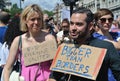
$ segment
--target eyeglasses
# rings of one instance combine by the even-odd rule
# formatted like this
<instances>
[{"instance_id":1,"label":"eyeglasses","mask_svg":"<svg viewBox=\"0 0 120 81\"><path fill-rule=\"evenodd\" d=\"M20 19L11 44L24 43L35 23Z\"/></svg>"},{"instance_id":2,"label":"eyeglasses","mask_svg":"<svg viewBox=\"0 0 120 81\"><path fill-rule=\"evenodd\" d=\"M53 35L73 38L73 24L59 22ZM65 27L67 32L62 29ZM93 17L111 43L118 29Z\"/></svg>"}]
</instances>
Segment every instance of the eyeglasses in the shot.
<instances>
[{"instance_id":1,"label":"eyeglasses","mask_svg":"<svg viewBox=\"0 0 120 81\"><path fill-rule=\"evenodd\" d=\"M102 18L100 19L102 23L105 23L106 21L107 19L109 23L112 23L113 22L113 18Z\"/></svg>"}]
</instances>

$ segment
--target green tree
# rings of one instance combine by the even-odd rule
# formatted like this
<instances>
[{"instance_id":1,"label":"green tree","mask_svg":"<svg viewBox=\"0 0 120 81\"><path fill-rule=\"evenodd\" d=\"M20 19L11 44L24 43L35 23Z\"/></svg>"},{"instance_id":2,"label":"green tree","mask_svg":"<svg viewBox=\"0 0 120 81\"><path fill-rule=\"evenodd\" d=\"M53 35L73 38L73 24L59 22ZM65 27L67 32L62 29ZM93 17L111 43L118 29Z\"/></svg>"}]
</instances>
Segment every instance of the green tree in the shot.
<instances>
[{"instance_id":1,"label":"green tree","mask_svg":"<svg viewBox=\"0 0 120 81\"><path fill-rule=\"evenodd\" d=\"M17 4L13 4L13 5L10 10L10 13L12 17L18 13L21 13L22 9L18 8Z\"/></svg>"},{"instance_id":2,"label":"green tree","mask_svg":"<svg viewBox=\"0 0 120 81\"><path fill-rule=\"evenodd\" d=\"M44 10L43 13L47 13L49 16L49 17L54 15L54 13L52 11Z\"/></svg>"}]
</instances>

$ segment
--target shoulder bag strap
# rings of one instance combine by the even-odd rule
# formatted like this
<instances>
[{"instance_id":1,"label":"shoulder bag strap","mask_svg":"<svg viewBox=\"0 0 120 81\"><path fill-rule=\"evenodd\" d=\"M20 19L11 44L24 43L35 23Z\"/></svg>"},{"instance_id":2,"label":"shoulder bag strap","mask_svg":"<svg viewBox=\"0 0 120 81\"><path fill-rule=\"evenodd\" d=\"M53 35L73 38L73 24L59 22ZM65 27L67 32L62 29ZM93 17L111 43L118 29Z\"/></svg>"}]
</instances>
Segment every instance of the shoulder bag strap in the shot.
<instances>
[{"instance_id":1,"label":"shoulder bag strap","mask_svg":"<svg viewBox=\"0 0 120 81\"><path fill-rule=\"evenodd\" d=\"M21 63L22 51L22 36L20 34L18 46L18 52L19 50L18 54L20 55L17 56L21 56L20 57L19 70L21 76L21 71L22 67Z\"/></svg>"},{"instance_id":2,"label":"shoulder bag strap","mask_svg":"<svg viewBox=\"0 0 120 81\"><path fill-rule=\"evenodd\" d=\"M40 67L40 63L39 62L38 68L36 72L34 77L34 81L36 81L37 75Z\"/></svg>"}]
</instances>

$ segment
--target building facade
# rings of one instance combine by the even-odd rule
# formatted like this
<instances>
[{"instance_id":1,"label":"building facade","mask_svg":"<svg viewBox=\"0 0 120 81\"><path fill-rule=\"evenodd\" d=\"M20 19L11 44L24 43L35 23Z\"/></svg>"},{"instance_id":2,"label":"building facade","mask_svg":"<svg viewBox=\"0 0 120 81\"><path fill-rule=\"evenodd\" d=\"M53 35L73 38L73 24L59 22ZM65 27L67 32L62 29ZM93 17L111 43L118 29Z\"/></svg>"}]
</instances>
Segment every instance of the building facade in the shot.
<instances>
[{"instance_id":1,"label":"building facade","mask_svg":"<svg viewBox=\"0 0 120 81\"><path fill-rule=\"evenodd\" d=\"M12 3L11 4L10 0L3 0L5 1L5 5L6 9L11 9Z\"/></svg>"},{"instance_id":2,"label":"building facade","mask_svg":"<svg viewBox=\"0 0 120 81\"><path fill-rule=\"evenodd\" d=\"M114 15L114 19L117 19L119 17L120 19L120 0L79 0L76 2L76 6L74 6L74 8L77 7L83 6L89 8L91 11L92 9L93 14L94 13L99 9L102 8L106 8L110 9L113 13ZM56 21L60 21L64 18L66 17L64 16L68 17L69 20L70 15L69 11L70 13L70 7L69 6L65 6L63 2L62 4L57 4L54 10L55 15L54 16L56 20ZM63 13L64 12L66 13Z\"/></svg>"},{"instance_id":3,"label":"building facade","mask_svg":"<svg viewBox=\"0 0 120 81\"><path fill-rule=\"evenodd\" d=\"M88 8L92 10L94 14L94 12L95 12L100 8L106 8L110 9L113 13L114 15L114 19L118 19L116 18L120 17L120 0L79 0L79 4L81 5L78 6L83 6ZM81 3L82 3L83 4L81 4Z\"/></svg>"},{"instance_id":4,"label":"building facade","mask_svg":"<svg viewBox=\"0 0 120 81\"><path fill-rule=\"evenodd\" d=\"M9 1L11 0L0 0L0 10L5 9L10 9L12 5L13 4Z\"/></svg>"}]
</instances>

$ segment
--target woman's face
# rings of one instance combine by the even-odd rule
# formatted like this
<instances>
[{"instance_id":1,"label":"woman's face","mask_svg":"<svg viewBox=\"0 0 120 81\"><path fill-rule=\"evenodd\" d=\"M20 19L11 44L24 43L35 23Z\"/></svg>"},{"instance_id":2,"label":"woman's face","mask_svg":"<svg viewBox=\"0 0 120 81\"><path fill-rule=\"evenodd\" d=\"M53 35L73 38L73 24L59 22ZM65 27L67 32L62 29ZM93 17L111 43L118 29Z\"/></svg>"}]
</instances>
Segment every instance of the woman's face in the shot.
<instances>
[{"instance_id":1,"label":"woman's face","mask_svg":"<svg viewBox=\"0 0 120 81\"><path fill-rule=\"evenodd\" d=\"M108 31L109 31L109 30L111 27L113 21L113 17L110 15L105 15L103 16L98 20L98 24L101 30Z\"/></svg>"},{"instance_id":2,"label":"woman's face","mask_svg":"<svg viewBox=\"0 0 120 81\"><path fill-rule=\"evenodd\" d=\"M28 29L28 31L34 32L38 32L41 28L42 26L42 15L41 17L39 13L36 12L28 18L27 17L26 22Z\"/></svg>"}]
</instances>

